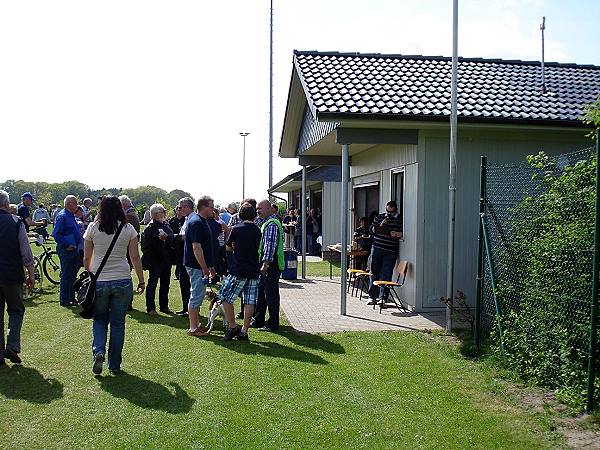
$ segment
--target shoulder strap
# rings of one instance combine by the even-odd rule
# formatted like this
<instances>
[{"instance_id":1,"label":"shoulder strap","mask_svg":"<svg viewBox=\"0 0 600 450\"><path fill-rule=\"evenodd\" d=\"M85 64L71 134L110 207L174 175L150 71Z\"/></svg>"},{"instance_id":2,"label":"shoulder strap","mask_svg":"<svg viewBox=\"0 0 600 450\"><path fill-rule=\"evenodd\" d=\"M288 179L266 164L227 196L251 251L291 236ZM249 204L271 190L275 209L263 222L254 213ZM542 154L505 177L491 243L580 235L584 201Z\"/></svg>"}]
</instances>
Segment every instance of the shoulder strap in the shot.
<instances>
[{"instance_id":1,"label":"shoulder strap","mask_svg":"<svg viewBox=\"0 0 600 450\"><path fill-rule=\"evenodd\" d=\"M125 221L121 223L121 224L117 230L105 255L102 261L95 274L94 273L94 278L98 278L110 255L113 249L120 234L126 223Z\"/></svg>"}]
</instances>

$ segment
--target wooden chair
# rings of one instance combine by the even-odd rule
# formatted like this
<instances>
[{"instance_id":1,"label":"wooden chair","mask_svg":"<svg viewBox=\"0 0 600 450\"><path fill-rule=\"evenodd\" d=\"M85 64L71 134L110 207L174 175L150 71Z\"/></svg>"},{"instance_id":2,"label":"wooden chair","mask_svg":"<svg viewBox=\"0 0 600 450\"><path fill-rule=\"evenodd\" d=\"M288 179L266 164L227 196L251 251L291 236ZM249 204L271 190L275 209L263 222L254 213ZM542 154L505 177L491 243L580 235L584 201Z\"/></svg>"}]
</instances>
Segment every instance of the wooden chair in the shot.
<instances>
[{"instance_id":1,"label":"wooden chair","mask_svg":"<svg viewBox=\"0 0 600 450\"><path fill-rule=\"evenodd\" d=\"M351 295L354 296L355 291L358 291L357 287L359 283L360 277L366 275L370 276L370 272L365 271L360 269L347 269L347 290L348 294L352 288ZM351 283L354 278L354 284ZM362 291L361 293L361 299L362 297Z\"/></svg>"},{"instance_id":2,"label":"wooden chair","mask_svg":"<svg viewBox=\"0 0 600 450\"><path fill-rule=\"evenodd\" d=\"M363 293L366 292L368 297L368 291L370 282L371 272L369 271L362 271L359 273L355 274L355 285L357 292L360 292L360 296L359 299L362 300Z\"/></svg>"},{"instance_id":3,"label":"wooden chair","mask_svg":"<svg viewBox=\"0 0 600 450\"><path fill-rule=\"evenodd\" d=\"M403 286L405 281L408 267L408 261L400 260L396 265L395 269L398 274L396 282L379 280L374 282L374 285L384 289L387 289L389 293L389 297L398 309L405 312L410 312L401 300L396 288L399 288ZM382 300L379 304L380 308L380 314L385 305L385 301ZM375 309L375 303L372 308Z\"/></svg>"}]
</instances>

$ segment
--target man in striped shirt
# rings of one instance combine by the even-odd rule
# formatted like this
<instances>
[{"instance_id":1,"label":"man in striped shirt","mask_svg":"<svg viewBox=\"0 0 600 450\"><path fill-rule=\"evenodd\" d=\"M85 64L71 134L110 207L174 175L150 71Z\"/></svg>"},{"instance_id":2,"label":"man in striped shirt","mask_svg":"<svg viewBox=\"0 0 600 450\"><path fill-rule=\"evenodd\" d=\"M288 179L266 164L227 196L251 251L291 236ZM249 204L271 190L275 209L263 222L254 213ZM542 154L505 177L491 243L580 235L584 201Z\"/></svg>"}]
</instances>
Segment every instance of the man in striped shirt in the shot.
<instances>
[{"instance_id":1,"label":"man in striped shirt","mask_svg":"<svg viewBox=\"0 0 600 450\"><path fill-rule=\"evenodd\" d=\"M372 305L386 301L389 291L374 285L374 282L379 280L386 281L391 281L393 272L399 251L399 240L402 236L402 218L398 213L398 208L395 201L389 201L386 206L386 212L375 217L371 229L373 240L371 258L371 280L369 290L369 296L370 300L367 305Z\"/></svg>"}]
</instances>

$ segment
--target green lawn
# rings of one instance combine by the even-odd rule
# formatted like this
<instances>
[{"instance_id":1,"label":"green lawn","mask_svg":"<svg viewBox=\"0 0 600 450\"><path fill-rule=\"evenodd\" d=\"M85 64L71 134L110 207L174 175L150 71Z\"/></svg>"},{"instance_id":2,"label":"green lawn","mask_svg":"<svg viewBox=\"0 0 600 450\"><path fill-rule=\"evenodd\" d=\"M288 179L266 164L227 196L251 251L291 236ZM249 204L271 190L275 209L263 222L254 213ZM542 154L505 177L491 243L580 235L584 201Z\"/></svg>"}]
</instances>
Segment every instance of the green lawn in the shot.
<instances>
[{"instance_id":1,"label":"green lawn","mask_svg":"<svg viewBox=\"0 0 600 450\"><path fill-rule=\"evenodd\" d=\"M114 377L106 372L96 379L91 372L91 322L79 318L76 312L58 306L56 287L29 302L23 330L23 367L0 367L0 449L45 448L341 448L548 448L561 444L544 415L529 413L518 407L487 366L462 358L457 347L424 334L383 332L301 335L284 325L279 335L251 330L251 342L222 342L220 328L209 338L187 337L185 319L163 316L152 318L144 314L144 297L136 296L134 303L136 310L128 316L123 373ZM170 305L176 309L181 303L174 280Z\"/></svg>"}]
</instances>

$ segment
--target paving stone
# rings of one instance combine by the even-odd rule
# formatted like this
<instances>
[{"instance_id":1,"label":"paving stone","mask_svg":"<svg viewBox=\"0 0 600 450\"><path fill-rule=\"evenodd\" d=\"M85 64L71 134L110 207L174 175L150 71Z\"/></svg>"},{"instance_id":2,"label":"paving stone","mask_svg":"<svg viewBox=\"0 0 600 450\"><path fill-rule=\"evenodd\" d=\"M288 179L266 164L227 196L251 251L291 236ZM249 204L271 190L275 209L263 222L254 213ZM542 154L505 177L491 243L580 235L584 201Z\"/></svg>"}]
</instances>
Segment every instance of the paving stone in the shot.
<instances>
[{"instance_id":1,"label":"paving stone","mask_svg":"<svg viewBox=\"0 0 600 450\"><path fill-rule=\"evenodd\" d=\"M347 295L347 316L340 315L340 279L315 278L310 280L285 281L288 288L280 290L282 308L291 325L298 331L311 332L330 332L384 330L411 331L443 328L445 317L443 310L430 313L393 315L399 311L395 308L388 308L379 313L379 309L366 305L366 301Z\"/></svg>"}]
</instances>

